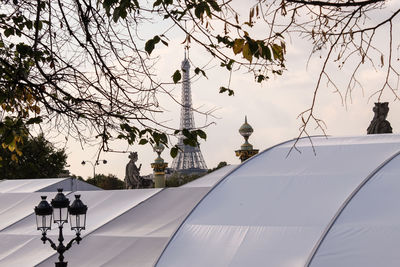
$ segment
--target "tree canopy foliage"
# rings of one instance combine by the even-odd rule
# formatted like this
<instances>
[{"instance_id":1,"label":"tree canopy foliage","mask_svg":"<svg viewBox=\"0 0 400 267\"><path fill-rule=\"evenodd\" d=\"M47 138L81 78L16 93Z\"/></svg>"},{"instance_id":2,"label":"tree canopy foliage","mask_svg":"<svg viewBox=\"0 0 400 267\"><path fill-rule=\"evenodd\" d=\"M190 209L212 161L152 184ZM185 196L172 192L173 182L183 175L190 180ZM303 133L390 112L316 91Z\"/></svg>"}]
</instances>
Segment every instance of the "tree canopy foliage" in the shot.
<instances>
[{"instance_id":1,"label":"tree canopy foliage","mask_svg":"<svg viewBox=\"0 0 400 267\"><path fill-rule=\"evenodd\" d=\"M245 69L253 74L256 82L264 82L274 75L281 75L285 70L286 39L295 34L310 40L314 47L310 55L317 54L324 57L324 62L314 89L311 107L301 114L303 125L300 130L300 136L307 133L307 126L313 119L322 129L320 120L314 116L314 106L318 90L324 81L330 83L339 91L327 70L328 63L338 64L341 68L347 61L355 62L354 71L345 89L346 95L362 82L357 76L357 72L362 64L383 65L386 61L387 77L378 93L378 101L384 90L389 89L398 98L396 91L398 84L392 84L393 77L398 79L399 73L393 65L398 53L398 44L393 41L393 23L400 11L399 7L389 1L379 0L328 0L316 1L294 0L255 0L246 12L242 8L242 1L218 0L155 0L144 2L136 0L34 0L0 0L0 100L2 119L0 125L0 133L3 137L3 147L11 152L20 150L22 136L26 135L31 125L50 125L67 136L77 137L83 142L94 135L102 141L101 149L110 151L109 140L126 139L129 144L162 143L168 145L168 135L180 133L156 121L153 115L162 111L157 99L159 94L170 94L165 85L181 81L181 70L171 70L172 81L160 81L152 68L154 61L151 56L152 52L160 46L168 46L171 29L178 28L187 35L186 44L199 45L230 74L236 69ZM143 42L138 34L146 25L161 21L169 23L170 27L154 33L153 37ZM206 137L203 131L198 129L183 132L191 144L198 144L197 139ZM389 37L388 50L377 46L376 39L380 30ZM235 94L229 84L219 88L221 93ZM206 76L206 71L195 65L195 74ZM388 16L372 19L377 11L383 11Z\"/></svg>"},{"instance_id":2,"label":"tree canopy foliage","mask_svg":"<svg viewBox=\"0 0 400 267\"><path fill-rule=\"evenodd\" d=\"M110 190L125 189L125 182L119 179L114 175L110 174L106 175L102 174L96 174L94 178L93 177L86 180L86 182L93 185L101 188L106 190Z\"/></svg>"},{"instance_id":3,"label":"tree canopy foliage","mask_svg":"<svg viewBox=\"0 0 400 267\"><path fill-rule=\"evenodd\" d=\"M59 174L63 171L66 166L67 155L63 149L56 149L50 142L45 139L43 135L31 138L23 137L22 141L22 145L19 149L15 148L20 155L18 158L11 151L4 149L0 150L1 163L0 168L0 179L23 179L46 178L57 178ZM24 153L19 152L20 148Z\"/></svg>"}]
</instances>

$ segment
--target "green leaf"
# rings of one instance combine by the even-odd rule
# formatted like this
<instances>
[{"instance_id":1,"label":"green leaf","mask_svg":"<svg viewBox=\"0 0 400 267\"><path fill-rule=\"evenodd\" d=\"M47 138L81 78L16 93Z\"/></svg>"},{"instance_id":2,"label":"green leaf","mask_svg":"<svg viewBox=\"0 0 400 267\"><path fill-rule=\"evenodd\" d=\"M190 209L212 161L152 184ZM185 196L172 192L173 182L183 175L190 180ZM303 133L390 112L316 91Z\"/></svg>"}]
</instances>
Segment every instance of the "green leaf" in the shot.
<instances>
[{"instance_id":1,"label":"green leaf","mask_svg":"<svg viewBox=\"0 0 400 267\"><path fill-rule=\"evenodd\" d=\"M207 78L205 71L197 67L196 66L195 73L196 74L198 75L200 73Z\"/></svg>"},{"instance_id":2,"label":"green leaf","mask_svg":"<svg viewBox=\"0 0 400 267\"><path fill-rule=\"evenodd\" d=\"M161 136L159 133L155 132L154 131L152 135L154 140L156 144L159 144Z\"/></svg>"},{"instance_id":3,"label":"green leaf","mask_svg":"<svg viewBox=\"0 0 400 267\"><path fill-rule=\"evenodd\" d=\"M172 147L170 151L170 154L172 158L175 158L177 156L178 152L178 148L175 146L176 147Z\"/></svg>"},{"instance_id":4,"label":"green leaf","mask_svg":"<svg viewBox=\"0 0 400 267\"><path fill-rule=\"evenodd\" d=\"M117 22L120 16L120 12L121 8L119 7L118 7L114 9L113 16L113 21L116 22Z\"/></svg>"},{"instance_id":5,"label":"green leaf","mask_svg":"<svg viewBox=\"0 0 400 267\"><path fill-rule=\"evenodd\" d=\"M139 141L139 145L144 145L148 143L148 140L144 139L142 139Z\"/></svg>"},{"instance_id":6,"label":"green leaf","mask_svg":"<svg viewBox=\"0 0 400 267\"><path fill-rule=\"evenodd\" d=\"M30 21L26 21L26 23L25 23L27 28L30 30L31 30L33 26L33 22L29 20Z\"/></svg>"},{"instance_id":7,"label":"green leaf","mask_svg":"<svg viewBox=\"0 0 400 267\"><path fill-rule=\"evenodd\" d=\"M202 2L202 5L204 3L204 8L206 12L208 17L212 18L210 7L206 4L206 2Z\"/></svg>"},{"instance_id":8,"label":"green leaf","mask_svg":"<svg viewBox=\"0 0 400 267\"><path fill-rule=\"evenodd\" d=\"M145 51L150 55L152 51L153 51L155 47L155 43L153 39L151 39L147 41L145 45Z\"/></svg>"},{"instance_id":9,"label":"green leaf","mask_svg":"<svg viewBox=\"0 0 400 267\"><path fill-rule=\"evenodd\" d=\"M198 144L196 140L195 139L191 139L187 138L188 139L184 139L183 142L186 146L187 145L194 147L198 146Z\"/></svg>"},{"instance_id":10,"label":"green leaf","mask_svg":"<svg viewBox=\"0 0 400 267\"><path fill-rule=\"evenodd\" d=\"M215 11L221 12L221 9L217 2L213 0L206 0Z\"/></svg>"},{"instance_id":11,"label":"green leaf","mask_svg":"<svg viewBox=\"0 0 400 267\"><path fill-rule=\"evenodd\" d=\"M166 144L167 144L168 140L167 135L165 133L161 133L160 136L161 143Z\"/></svg>"},{"instance_id":12,"label":"green leaf","mask_svg":"<svg viewBox=\"0 0 400 267\"><path fill-rule=\"evenodd\" d=\"M127 17L127 13L126 9L122 9L120 12L120 16L123 20L124 19Z\"/></svg>"},{"instance_id":13,"label":"green leaf","mask_svg":"<svg viewBox=\"0 0 400 267\"><path fill-rule=\"evenodd\" d=\"M155 44L159 43L161 39L160 38L157 34L156 36L155 36L151 39L146 42L145 47L146 52L148 52L149 56L154 49L155 47Z\"/></svg>"},{"instance_id":14,"label":"green leaf","mask_svg":"<svg viewBox=\"0 0 400 267\"><path fill-rule=\"evenodd\" d=\"M14 35L14 29L12 28L8 28L4 30L4 34L7 38L8 37L12 35Z\"/></svg>"},{"instance_id":15,"label":"green leaf","mask_svg":"<svg viewBox=\"0 0 400 267\"><path fill-rule=\"evenodd\" d=\"M133 0L134 3L137 9L138 8L139 9L140 8L139 3L137 0Z\"/></svg>"},{"instance_id":16,"label":"green leaf","mask_svg":"<svg viewBox=\"0 0 400 267\"><path fill-rule=\"evenodd\" d=\"M21 55L22 56L26 55L27 53L31 51L31 46L29 46L23 43L20 43L16 45L16 49Z\"/></svg>"},{"instance_id":17,"label":"green leaf","mask_svg":"<svg viewBox=\"0 0 400 267\"><path fill-rule=\"evenodd\" d=\"M33 118L29 119L26 123L27 125L34 124L38 124L42 122L42 118L40 116Z\"/></svg>"},{"instance_id":18,"label":"green leaf","mask_svg":"<svg viewBox=\"0 0 400 267\"><path fill-rule=\"evenodd\" d=\"M161 5L162 1L163 0L158 0L153 3L153 7L155 7Z\"/></svg>"},{"instance_id":19,"label":"green leaf","mask_svg":"<svg viewBox=\"0 0 400 267\"><path fill-rule=\"evenodd\" d=\"M204 4L203 3L205 2L202 2L196 6L195 11L195 16L200 19L202 19L203 14L205 10Z\"/></svg>"},{"instance_id":20,"label":"green leaf","mask_svg":"<svg viewBox=\"0 0 400 267\"><path fill-rule=\"evenodd\" d=\"M191 134L189 130L185 129L184 130L183 128L182 133L185 137L191 137Z\"/></svg>"},{"instance_id":21,"label":"green leaf","mask_svg":"<svg viewBox=\"0 0 400 267\"><path fill-rule=\"evenodd\" d=\"M228 96L232 96L234 95L234 91L228 88L224 87L220 87L220 89L219 93L221 93L228 92Z\"/></svg>"},{"instance_id":22,"label":"green leaf","mask_svg":"<svg viewBox=\"0 0 400 267\"><path fill-rule=\"evenodd\" d=\"M201 138L205 140L206 140L207 136L205 132L201 130L197 130L197 135Z\"/></svg>"},{"instance_id":23,"label":"green leaf","mask_svg":"<svg viewBox=\"0 0 400 267\"><path fill-rule=\"evenodd\" d=\"M257 78L257 82L260 83L264 80L265 80L265 76L263 75L258 75Z\"/></svg>"},{"instance_id":24,"label":"green leaf","mask_svg":"<svg viewBox=\"0 0 400 267\"><path fill-rule=\"evenodd\" d=\"M181 80L182 76L179 70L176 70L173 75L172 77L175 84Z\"/></svg>"}]
</instances>

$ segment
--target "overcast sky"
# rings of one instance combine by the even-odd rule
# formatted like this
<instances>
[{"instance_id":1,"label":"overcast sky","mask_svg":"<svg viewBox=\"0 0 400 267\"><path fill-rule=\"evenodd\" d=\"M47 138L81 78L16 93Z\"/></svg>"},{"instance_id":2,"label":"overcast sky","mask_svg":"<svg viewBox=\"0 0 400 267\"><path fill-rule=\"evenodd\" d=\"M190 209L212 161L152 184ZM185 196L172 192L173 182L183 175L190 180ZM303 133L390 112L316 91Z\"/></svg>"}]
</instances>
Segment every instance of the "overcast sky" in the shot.
<instances>
[{"instance_id":1,"label":"overcast sky","mask_svg":"<svg viewBox=\"0 0 400 267\"><path fill-rule=\"evenodd\" d=\"M298 136L301 120L297 118L298 114L310 107L313 92L322 62L318 55L311 60L307 67L307 62L311 49L310 42L292 36L292 40L286 39L287 45L286 65L287 69L282 76L272 77L269 81L259 84L254 81L253 77L240 70L234 73L230 87L235 90L235 95L219 94L219 87L227 85L229 75L219 67L217 62L212 62L207 73L208 79L202 78L192 82L192 98L194 107L204 111L216 109L213 113L214 117L195 114L196 127L215 122L205 130L208 136L207 141L201 143L201 150L208 168L212 168L222 161L237 165L239 161L235 156L234 150L238 149L243 142L243 138L239 135L238 130L247 114L249 124L255 129L249 141L257 149L263 150L275 144ZM364 82L364 90L358 89L353 92L352 102L344 106L342 100L332 87L327 88L325 82L318 93L316 114L327 124L326 134L335 136L350 135L364 135L373 115L372 109L377 97L369 97L382 86L385 68L374 69L366 66L358 75ZM169 47L160 47L153 52L161 57L156 69L160 76L167 80L175 70L179 68L183 59L183 47L181 43L185 37L179 35L171 41ZM69 169L71 173L85 177L92 176L93 170L89 163L82 167L81 160L95 160L97 155L97 147L86 147L82 150L79 144L69 142L67 148ZM109 161L106 165L96 166L96 173L113 174L123 180L125 175L125 167L129 160L127 153L103 153L100 158ZM151 173L150 165L156 157L150 146L132 146L128 148L125 142L113 144L116 148L138 151L139 157L138 164L142 164L142 176ZM165 97L160 97L160 104L168 110L158 117L170 126L179 128L180 118L180 107ZM399 118L400 106L398 102L393 102L393 95L387 92L382 100L390 102L388 119L395 133L400 133L400 122ZM190 59L199 66L208 61L209 57L205 51L193 46L190 51ZM331 66L332 78L343 88L346 84L346 78L350 69L337 70L336 64ZM161 156L171 165L172 159L167 148ZM181 85L175 85L173 93L180 100ZM321 134L321 130L310 130L310 135ZM399 44L399 37L395 30L395 38ZM382 36L381 42L386 42L386 37ZM400 24L397 19L394 29ZM398 60L395 65L399 71Z\"/></svg>"}]
</instances>

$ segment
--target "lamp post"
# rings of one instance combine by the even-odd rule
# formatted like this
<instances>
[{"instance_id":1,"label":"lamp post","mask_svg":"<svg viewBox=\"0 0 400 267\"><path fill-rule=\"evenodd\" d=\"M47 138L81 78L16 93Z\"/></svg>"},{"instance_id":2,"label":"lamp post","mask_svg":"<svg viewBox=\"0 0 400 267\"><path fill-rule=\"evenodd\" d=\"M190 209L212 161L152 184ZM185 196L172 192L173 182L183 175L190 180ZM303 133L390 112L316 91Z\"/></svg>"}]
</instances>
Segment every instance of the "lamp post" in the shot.
<instances>
[{"instance_id":1,"label":"lamp post","mask_svg":"<svg viewBox=\"0 0 400 267\"><path fill-rule=\"evenodd\" d=\"M42 240L44 244L48 241L53 249L59 253L59 262L54 263L56 267L67 267L67 262L64 262L64 252L68 250L72 245L75 240L78 245L82 239L80 236L81 230L85 230L87 207L80 199L80 195L75 195L75 199L71 205L69 206L70 200L62 193L63 189L58 189L58 193L51 202L51 206L47 201L45 196L41 196L42 200L34 209L36 216L37 230L42 230ZM71 229L76 232L76 237L69 241L66 246L63 243L64 239L63 234L63 225L68 222L68 214L70 219ZM58 245L55 244L51 239L47 237L47 231L52 229L51 228L52 221L58 225L59 230Z\"/></svg>"},{"instance_id":2,"label":"lamp post","mask_svg":"<svg viewBox=\"0 0 400 267\"><path fill-rule=\"evenodd\" d=\"M107 160L96 160L95 163L90 162L92 161L86 161L84 160L80 163L83 165L87 164L85 163L90 163L92 165L93 169L93 178L95 178L95 169L98 164L99 166L101 161L103 164L107 164Z\"/></svg>"}]
</instances>

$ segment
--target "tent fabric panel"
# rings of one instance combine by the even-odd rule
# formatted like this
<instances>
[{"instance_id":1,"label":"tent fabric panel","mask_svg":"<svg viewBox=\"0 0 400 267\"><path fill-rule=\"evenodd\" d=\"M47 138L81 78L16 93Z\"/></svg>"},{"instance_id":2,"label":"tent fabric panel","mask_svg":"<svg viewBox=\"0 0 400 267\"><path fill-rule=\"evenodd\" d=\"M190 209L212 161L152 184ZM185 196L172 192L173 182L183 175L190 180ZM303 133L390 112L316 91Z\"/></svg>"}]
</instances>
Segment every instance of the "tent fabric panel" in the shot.
<instances>
[{"instance_id":1,"label":"tent fabric panel","mask_svg":"<svg viewBox=\"0 0 400 267\"><path fill-rule=\"evenodd\" d=\"M83 236L103 225L118 216L160 191L160 189L142 189L138 190L112 190L75 192L81 195L81 199L88 207L87 221L86 230L82 232ZM32 205L32 214L8 228L0 232L0 238L2 233L11 234L18 234L37 235L37 231L35 225L36 223ZM52 231L48 232L49 236L57 235L56 225L52 225ZM76 233L68 228L65 228L64 235L73 235ZM72 202L74 199L74 194L68 194L67 196ZM41 198L38 196L38 204Z\"/></svg>"},{"instance_id":2,"label":"tent fabric panel","mask_svg":"<svg viewBox=\"0 0 400 267\"><path fill-rule=\"evenodd\" d=\"M1 183L0 184L0 193L22 193L35 192L41 189L57 183L61 182L67 178L50 178L48 179L21 179L9 180L5 180Z\"/></svg>"},{"instance_id":3,"label":"tent fabric panel","mask_svg":"<svg viewBox=\"0 0 400 267\"><path fill-rule=\"evenodd\" d=\"M49 200L50 199L55 196L55 193L49 193L45 194L41 193L0 193L0 231L23 219L28 216L34 212L34 207L39 204L41 195L47 195Z\"/></svg>"},{"instance_id":4,"label":"tent fabric panel","mask_svg":"<svg viewBox=\"0 0 400 267\"><path fill-rule=\"evenodd\" d=\"M398 203L400 203L400 181L399 177L400 169L400 156L397 156L385 166L366 183L349 203L340 215L326 236L311 262L310 266L322 266L326 267L335 266L361 266L365 267L374 266L399 266L400 260L400 256L398 249L400 246L400 216Z\"/></svg>"},{"instance_id":5,"label":"tent fabric panel","mask_svg":"<svg viewBox=\"0 0 400 267\"><path fill-rule=\"evenodd\" d=\"M209 188L167 188L162 191L133 209L112 221L112 223L105 225L93 233L95 235L120 236L127 236L138 237L142 236L165 237L170 237L176 230L180 224L187 215L200 200L209 190Z\"/></svg>"},{"instance_id":6,"label":"tent fabric panel","mask_svg":"<svg viewBox=\"0 0 400 267\"><path fill-rule=\"evenodd\" d=\"M17 235L2 235L0 243L0 266L9 267L13 266L17 267L22 266L26 267L33 266L37 263L45 259L53 254L54 250L50 247L49 243L44 244L40 239L41 235L39 234L35 236Z\"/></svg>"},{"instance_id":7,"label":"tent fabric panel","mask_svg":"<svg viewBox=\"0 0 400 267\"><path fill-rule=\"evenodd\" d=\"M350 182L348 177L338 177L333 175L325 174L322 176L306 175L278 177L262 177L258 176L252 177L234 177L238 179L233 183L228 183L224 184L223 192L219 191L213 195L212 206L200 209L196 209L196 216L188 218L186 222L190 224L200 225L201 224L261 226L314 226L321 227L326 224L326 218L330 218L337 210L337 199L324 197L333 192L340 192L344 198L351 191L352 187L345 188L342 184ZM313 187L319 190L312 190Z\"/></svg>"},{"instance_id":8,"label":"tent fabric panel","mask_svg":"<svg viewBox=\"0 0 400 267\"><path fill-rule=\"evenodd\" d=\"M63 188L65 192L66 191L74 191L72 192L79 191L85 191L100 190L104 190L100 188L83 181L76 179L72 178L68 178L61 181L48 186L43 188L39 190L36 191L39 192L56 192L58 188Z\"/></svg>"},{"instance_id":9,"label":"tent fabric panel","mask_svg":"<svg viewBox=\"0 0 400 267\"><path fill-rule=\"evenodd\" d=\"M228 229L233 226L238 227L260 226L264 227L285 226L304 228L308 226L309 231L319 234L311 235L306 230L297 235L293 232L293 238L280 239L275 241L274 245L278 247L298 247L296 251L284 254L274 253L269 254L261 253L253 256L255 261L271 266L279 262L305 262L309 254L333 216L350 193L376 168L400 149L400 136L379 137L373 136L367 136L360 138L313 138L313 146L306 140L300 140L296 146L302 153L293 152L287 157L287 153L294 143L287 143L273 148L247 161L223 180L200 202L175 235L160 258L157 266L186 266L179 264L189 259L199 265L207 266L207 262L222 260L212 256L229 254L231 244L219 246L213 254L207 255L197 248L201 240L192 239L191 226L197 225L226 227ZM234 251L237 256L254 247L257 242L247 237L247 241ZM218 235L217 233L206 235L207 242L225 238L224 234ZM226 266L230 264L231 257L227 257L225 262L219 262L219 266ZM262 252L267 247L260 247Z\"/></svg>"},{"instance_id":10,"label":"tent fabric panel","mask_svg":"<svg viewBox=\"0 0 400 267\"><path fill-rule=\"evenodd\" d=\"M169 259L161 258L157 266L191 266L195 267L206 266L214 267L225 266L239 267L246 266L269 266L292 267L303 267L305 262L302 249L300 245L309 246L308 240L303 238L304 235L308 235L318 238L319 232L310 227L285 227L237 226L215 225L184 225L182 229L188 233L188 243L178 242L175 250L167 255ZM192 249L188 252L197 251L203 254L203 259L199 261L196 255L189 254L182 257L179 253L187 253L186 246L189 243ZM287 245L286 247L277 246L283 239ZM281 255L270 260L268 255L275 255L277 254ZM286 257L287 254L296 255L298 256ZM259 255L265 255L261 258Z\"/></svg>"},{"instance_id":11,"label":"tent fabric panel","mask_svg":"<svg viewBox=\"0 0 400 267\"><path fill-rule=\"evenodd\" d=\"M96 230L83 239L81 247L73 248L69 253L73 256L73 260L69 260L71 265L88 266L153 266L170 238L187 215L198 202L210 189L197 187L195 188L167 188L130 210ZM53 257L40 264L39 266L52 266L51 264L57 258ZM100 256L96 254L97 251L104 251ZM68 253L66 257L68 260Z\"/></svg>"},{"instance_id":12,"label":"tent fabric panel","mask_svg":"<svg viewBox=\"0 0 400 267\"><path fill-rule=\"evenodd\" d=\"M139 190L125 190L103 191L96 191L76 192L82 195L81 200L89 206L86 230L82 232L82 236L90 235L92 231L114 219L145 200L160 191L160 189L143 189ZM48 245L44 246L40 240L40 232L36 230L36 222L32 204L32 213L28 216L0 232L0 249L8 246L7 237L14 236L26 236L27 239L31 238L33 240L20 247L14 252L0 261L0 266L33 266L45 260L55 253ZM69 225L65 225L64 230L64 236L67 243L76 234L70 230ZM48 236L55 242L58 237L58 231L53 223L53 230L48 232ZM34 193L37 197L37 204L40 200L40 195L46 194L46 192L41 193ZM55 192L52 192L48 198L54 198ZM73 193L66 196L72 200L73 198ZM22 255L19 260L17 255Z\"/></svg>"},{"instance_id":13,"label":"tent fabric panel","mask_svg":"<svg viewBox=\"0 0 400 267\"><path fill-rule=\"evenodd\" d=\"M150 267L154 265L154 251L161 251L168 239L167 238L153 237L120 237L116 238L111 236L94 236L90 235L82 240L80 245L73 245L70 250L65 253L65 258L68 262L68 266L79 266L92 267L121 266L144 267ZM55 262L57 261L57 255L54 255L43 262L37 265L39 267L53 267Z\"/></svg>"},{"instance_id":14,"label":"tent fabric panel","mask_svg":"<svg viewBox=\"0 0 400 267\"><path fill-rule=\"evenodd\" d=\"M222 178L228 174L238 166L239 165L228 165L221 168L203 176L180 187L212 187L219 182Z\"/></svg>"},{"instance_id":15,"label":"tent fabric panel","mask_svg":"<svg viewBox=\"0 0 400 267\"><path fill-rule=\"evenodd\" d=\"M301 153L293 151L288 155L291 146L285 147L277 147L258 156L248 161L229 176L229 179L236 179L233 177L240 176L286 176L291 175L296 176L300 174L322 174L327 173L331 175L354 177L353 173L358 175L361 171L367 175L386 159L392 156L399 148L400 139L398 143L378 143L358 145L318 146L314 143L314 148L310 146L298 148ZM373 166L367 164L368 160Z\"/></svg>"}]
</instances>

